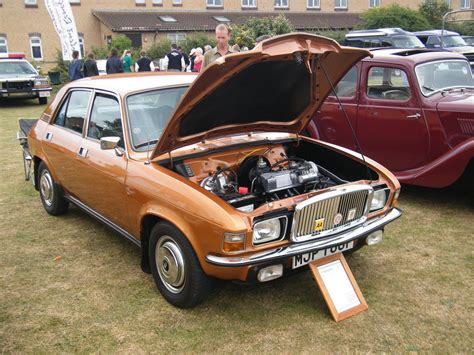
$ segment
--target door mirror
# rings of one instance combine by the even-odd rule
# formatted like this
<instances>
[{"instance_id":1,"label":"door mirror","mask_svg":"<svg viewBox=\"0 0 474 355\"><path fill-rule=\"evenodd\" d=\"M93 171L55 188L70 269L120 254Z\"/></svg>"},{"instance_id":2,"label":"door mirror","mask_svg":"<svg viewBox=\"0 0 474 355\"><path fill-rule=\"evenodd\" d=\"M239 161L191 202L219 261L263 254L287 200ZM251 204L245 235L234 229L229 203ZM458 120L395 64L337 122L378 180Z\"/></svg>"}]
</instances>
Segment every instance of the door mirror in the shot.
<instances>
[{"instance_id":1,"label":"door mirror","mask_svg":"<svg viewBox=\"0 0 474 355\"><path fill-rule=\"evenodd\" d=\"M100 139L100 146L102 150L108 150L115 149L117 146L121 138L119 137L103 137L101 138Z\"/></svg>"}]
</instances>

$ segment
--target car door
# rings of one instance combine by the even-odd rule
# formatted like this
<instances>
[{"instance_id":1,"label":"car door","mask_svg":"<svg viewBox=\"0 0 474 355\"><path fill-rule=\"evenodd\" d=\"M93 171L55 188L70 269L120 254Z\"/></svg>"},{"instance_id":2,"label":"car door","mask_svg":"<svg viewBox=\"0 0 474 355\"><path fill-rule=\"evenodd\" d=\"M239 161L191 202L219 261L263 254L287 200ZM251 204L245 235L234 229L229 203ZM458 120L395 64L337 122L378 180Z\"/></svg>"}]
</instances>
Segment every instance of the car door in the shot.
<instances>
[{"instance_id":1,"label":"car door","mask_svg":"<svg viewBox=\"0 0 474 355\"><path fill-rule=\"evenodd\" d=\"M335 88L340 101L342 105L342 108L337 98L334 94L328 96L323 104L317 112L314 121L317 127L320 138L325 141L346 147L353 150L357 150L354 135L355 131L353 132L346 118L348 118L354 130L356 129L357 119L358 93L357 87L359 70L358 66L354 66L339 82Z\"/></svg>"},{"instance_id":2,"label":"car door","mask_svg":"<svg viewBox=\"0 0 474 355\"><path fill-rule=\"evenodd\" d=\"M424 115L417 94L414 77L400 66L388 64L363 63L361 80L366 90L361 90L358 111L357 132L364 154L381 163L391 170L396 171L403 171L418 167L426 160L429 143L429 136Z\"/></svg>"},{"instance_id":3,"label":"car door","mask_svg":"<svg viewBox=\"0 0 474 355\"><path fill-rule=\"evenodd\" d=\"M122 117L119 98L113 94L95 91L86 130L85 137L81 140L79 149L81 153L78 157L78 175L83 183L78 193L79 200L90 208L124 229L128 224L127 198L125 183L128 159L125 153ZM121 137L117 149L102 150L100 146L101 137Z\"/></svg>"},{"instance_id":4,"label":"car door","mask_svg":"<svg viewBox=\"0 0 474 355\"><path fill-rule=\"evenodd\" d=\"M43 143L43 148L51 166L58 178L61 185L70 194L75 195L81 184L77 174L78 169L76 156L79 152L79 148L89 107L91 94L91 90L84 90L72 90L67 94L53 120L46 131Z\"/></svg>"}]
</instances>

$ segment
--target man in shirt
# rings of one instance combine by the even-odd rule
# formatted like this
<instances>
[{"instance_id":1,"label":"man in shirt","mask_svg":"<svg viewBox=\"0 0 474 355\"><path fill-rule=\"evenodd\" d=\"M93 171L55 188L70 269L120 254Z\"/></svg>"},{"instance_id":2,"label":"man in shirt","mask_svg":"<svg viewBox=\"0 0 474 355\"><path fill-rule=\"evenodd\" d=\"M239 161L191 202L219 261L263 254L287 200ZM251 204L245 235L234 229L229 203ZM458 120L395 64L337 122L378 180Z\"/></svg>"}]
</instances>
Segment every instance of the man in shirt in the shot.
<instances>
[{"instance_id":1,"label":"man in shirt","mask_svg":"<svg viewBox=\"0 0 474 355\"><path fill-rule=\"evenodd\" d=\"M216 41L217 43L216 47L210 50L205 53L203 63L201 68L201 72L207 66L219 58L227 54L233 53L233 51L229 45L230 35L230 31L229 27L224 24L218 24L215 30Z\"/></svg>"},{"instance_id":2,"label":"man in shirt","mask_svg":"<svg viewBox=\"0 0 474 355\"><path fill-rule=\"evenodd\" d=\"M137 67L137 72L140 72L151 71L151 60L146 57L146 52L142 50L140 53L140 59L137 60L136 65L138 68Z\"/></svg>"},{"instance_id":3,"label":"man in shirt","mask_svg":"<svg viewBox=\"0 0 474 355\"><path fill-rule=\"evenodd\" d=\"M183 56L179 53L178 48L176 44L172 44L171 49L171 50L164 58L164 62L163 64L166 69L167 67L167 71L181 71L185 68L185 64Z\"/></svg>"},{"instance_id":4,"label":"man in shirt","mask_svg":"<svg viewBox=\"0 0 474 355\"><path fill-rule=\"evenodd\" d=\"M111 49L111 54L106 63L106 70L107 74L122 73L123 73L123 66L122 61L118 56L118 52L116 48Z\"/></svg>"}]
</instances>

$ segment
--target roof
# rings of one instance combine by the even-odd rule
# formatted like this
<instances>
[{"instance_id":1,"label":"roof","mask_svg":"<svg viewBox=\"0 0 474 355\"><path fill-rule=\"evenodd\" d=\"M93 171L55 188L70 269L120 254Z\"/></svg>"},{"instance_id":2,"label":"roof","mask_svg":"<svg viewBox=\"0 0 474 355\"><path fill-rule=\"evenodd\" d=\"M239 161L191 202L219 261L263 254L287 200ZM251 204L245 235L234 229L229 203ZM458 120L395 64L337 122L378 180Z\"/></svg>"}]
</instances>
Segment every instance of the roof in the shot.
<instances>
[{"instance_id":1,"label":"roof","mask_svg":"<svg viewBox=\"0 0 474 355\"><path fill-rule=\"evenodd\" d=\"M416 35L424 35L428 36L430 35L441 36L442 30L428 30L426 31L418 31L413 33ZM444 36L452 36L459 35L459 33L451 31L444 30Z\"/></svg>"},{"instance_id":2,"label":"roof","mask_svg":"<svg viewBox=\"0 0 474 355\"><path fill-rule=\"evenodd\" d=\"M196 73L178 73L156 72L145 72L141 73L119 74L113 74L86 78L74 81L68 84L66 87L78 87L99 89L116 93L122 96L132 92L163 88L166 87L190 85L193 82L197 75Z\"/></svg>"},{"instance_id":3,"label":"roof","mask_svg":"<svg viewBox=\"0 0 474 355\"><path fill-rule=\"evenodd\" d=\"M350 31L350 32L346 34L346 38L349 38L365 36L369 37L370 36L378 36L399 35L413 35L413 33L411 32L406 31L400 28L382 28L378 29L362 30L358 30Z\"/></svg>"},{"instance_id":4,"label":"roof","mask_svg":"<svg viewBox=\"0 0 474 355\"><path fill-rule=\"evenodd\" d=\"M439 50L425 49L383 49L372 51L373 58L366 58L362 61L372 61L385 60L389 61L393 63L398 61L402 61L406 63L408 61L414 65L425 62L430 61L453 59L459 59L466 60L466 57L461 54L453 52Z\"/></svg>"},{"instance_id":5,"label":"roof","mask_svg":"<svg viewBox=\"0 0 474 355\"><path fill-rule=\"evenodd\" d=\"M96 10L92 12L96 18L111 30L117 32L123 32L138 31L142 32L153 31L212 31L219 23L242 24L250 17L273 17L283 14L292 24L297 30L340 29L353 27L360 21L359 14L349 13L316 13L312 12L304 13L272 12L233 12L191 11L183 12L139 10ZM175 22L162 20L160 16L171 16L176 20ZM224 17L230 20L229 22L220 22L213 17Z\"/></svg>"}]
</instances>

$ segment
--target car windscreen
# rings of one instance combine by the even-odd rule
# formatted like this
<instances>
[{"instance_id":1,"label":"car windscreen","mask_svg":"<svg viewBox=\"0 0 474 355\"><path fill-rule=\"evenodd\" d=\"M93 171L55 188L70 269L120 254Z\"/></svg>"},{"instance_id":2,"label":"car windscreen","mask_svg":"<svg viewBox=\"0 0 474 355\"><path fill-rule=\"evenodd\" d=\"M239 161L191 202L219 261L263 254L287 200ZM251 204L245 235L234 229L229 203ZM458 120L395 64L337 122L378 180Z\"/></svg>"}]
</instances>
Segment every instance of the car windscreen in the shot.
<instances>
[{"instance_id":1,"label":"car windscreen","mask_svg":"<svg viewBox=\"0 0 474 355\"><path fill-rule=\"evenodd\" d=\"M392 36L393 47L398 48L423 48L425 47L423 43L415 36L394 36L393 38Z\"/></svg>"},{"instance_id":2,"label":"car windscreen","mask_svg":"<svg viewBox=\"0 0 474 355\"><path fill-rule=\"evenodd\" d=\"M34 75L36 74L35 70L31 67L31 65L25 62L10 62L12 61L4 62L0 61L0 75L5 75L26 74L30 74Z\"/></svg>"},{"instance_id":3,"label":"car windscreen","mask_svg":"<svg viewBox=\"0 0 474 355\"><path fill-rule=\"evenodd\" d=\"M444 36L443 39L443 47L456 47L467 46L467 44L461 36Z\"/></svg>"},{"instance_id":4,"label":"car windscreen","mask_svg":"<svg viewBox=\"0 0 474 355\"><path fill-rule=\"evenodd\" d=\"M126 100L129 130L133 150L140 151L145 151L155 146L159 139L178 103L188 88L189 87L179 87L175 88L170 88L139 93L128 96Z\"/></svg>"},{"instance_id":5,"label":"car windscreen","mask_svg":"<svg viewBox=\"0 0 474 355\"><path fill-rule=\"evenodd\" d=\"M436 92L446 89L458 87L465 88L474 88L474 79L468 62L463 60L443 60L445 61L440 61L425 63L416 66L415 71L418 83L423 94L427 96Z\"/></svg>"}]
</instances>

